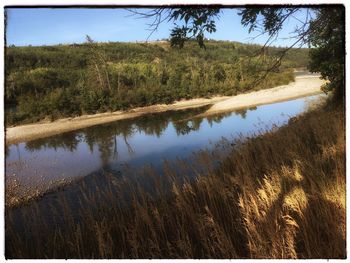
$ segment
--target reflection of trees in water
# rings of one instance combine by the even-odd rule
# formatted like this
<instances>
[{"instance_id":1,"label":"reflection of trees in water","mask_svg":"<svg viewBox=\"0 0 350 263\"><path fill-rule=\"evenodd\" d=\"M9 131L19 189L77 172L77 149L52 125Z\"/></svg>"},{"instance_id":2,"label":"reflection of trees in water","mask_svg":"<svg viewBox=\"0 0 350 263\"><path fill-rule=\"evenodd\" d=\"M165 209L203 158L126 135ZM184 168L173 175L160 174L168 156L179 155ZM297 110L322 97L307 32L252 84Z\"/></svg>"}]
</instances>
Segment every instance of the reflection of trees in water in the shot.
<instances>
[{"instance_id":1,"label":"reflection of trees in water","mask_svg":"<svg viewBox=\"0 0 350 263\"><path fill-rule=\"evenodd\" d=\"M252 107L243 109L237 110L235 112L236 115L240 115L243 119L245 119L248 111L253 111L257 109L257 107L255 106Z\"/></svg>"},{"instance_id":2,"label":"reflection of trees in water","mask_svg":"<svg viewBox=\"0 0 350 263\"><path fill-rule=\"evenodd\" d=\"M245 119L246 118L247 110L248 109L239 109L241 110L236 110L235 113L236 115L240 115L241 117L241 118Z\"/></svg>"},{"instance_id":3,"label":"reflection of trees in water","mask_svg":"<svg viewBox=\"0 0 350 263\"><path fill-rule=\"evenodd\" d=\"M118 138L124 142L130 155L135 152L129 140L136 132L143 133L147 135L160 137L166 129L171 121L178 135L184 135L200 129L203 118L191 118L205 111L208 107L203 107L187 110L171 111L162 113L149 114L136 118L117 121L112 123L85 128L78 132L70 132L50 137L27 142L25 147L29 151L37 151L43 148L52 148L56 150L62 148L72 152L76 150L79 143L84 142L87 144L91 153L94 151L94 146L97 146L103 166L107 164L110 158L118 159L118 142ZM216 122L219 123L224 118L230 115L230 112L216 116L208 117L208 123Z\"/></svg>"},{"instance_id":4,"label":"reflection of trees in water","mask_svg":"<svg viewBox=\"0 0 350 263\"><path fill-rule=\"evenodd\" d=\"M208 107L206 106L204 107L184 110L170 111L162 113L148 114L140 117L135 121L133 122L135 126L138 131L142 131L148 135L154 135L160 137L169 124L169 121L173 123L176 130L177 134L186 134L192 130L198 130L200 124L202 120L201 118L196 118L190 121L187 120L198 114L203 113ZM186 130L186 125L188 132L184 133Z\"/></svg>"},{"instance_id":5,"label":"reflection of trees in water","mask_svg":"<svg viewBox=\"0 0 350 263\"><path fill-rule=\"evenodd\" d=\"M109 158L113 156L114 159L118 158L118 150L117 143L118 145L117 137L120 136L124 138L124 141L127 146L130 153L133 151L130 145L126 139L131 136L134 132L132 125L118 125L113 124L107 126L105 125L88 128L84 130L85 136L85 141L89 148L92 154L95 145L97 145L99 151L101 156L102 164L105 165L109 162Z\"/></svg>"},{"instance_id":6,"label":"reflection of trees in water","mask_svg":"<svg viewBox=\"0 0 350 263\"><path fill-rule=\"evenodd\" d=\"M206 118L211 128L214 123L220 123L224 118L228 117L233 113L229 112L226 112L228 113L222 113L214 115L208 116Z\"/></svg>"},{"instance_id":7,"label":"reflection of trees in water","mask_svg":"<svg viewBox=\"0 0 350 263\"><path fill-rule=\"evenodd\" d=\"M102 140L98 142L98 147L100 154L100 156L102 163L103 168L105 166L109 163L109 159L111 155L112 157L112 145L109 140L105 139L107 140ZM111 140L113 139L111 138L110 138Z\"/></svg>"},{"instance_id":8,"label":"reflection of trees in water","mask_svg":"<svg viewBox=\"0 0 350 263\"><path fill-rule=\"evenodd\" d=\"M151 135L156 136L159 138L161 136L163 132L168 126L170 120L170 116L167 114L148 114L140 117L134 122L133 123L137 131L142 132L143 132L147 135Z\"/></svg>"},{"instance_id":9,"label":"reflection of trees in water","mask_svg":"<svg viewBox=\"0 0 350 263\"><path fill-rule=\"evenodd\" d=\"M221 113L209 116L206 117L206 118L211 128L214 123L220 123L223 119L228 117L232 115L232 112L227 112L225 113ZM252 111L257 109L256 105L255 107L254 105L253 107L236 110L233 112L235 115L239 115L244 119L246 118L248 111Z\"/></svg>"},{"instance_id":10,"label":"reflection of trees in water","mask_svg":"<svg viewBox=\"0 0 350 263\"><path fill-rule=\"evenodd\" d=\"M40 150L43 148L52 148L56 150L58 149L56 148L62 148L66 150L68 150L72 152L76 150L77 146L82 139L82 134L80 133L65 133L63 134L54 136L35 140L27 142L25 146L26 150L31 151L31 152Z\"/></svg>"},{"instance_id":11,"label":"reflection of trees in water","mask_svg":"<svg viewBox=\"0 0 350 263\"><path fill-rule=\"evenodd\" d=\"M135 133L135 127L131 124L128 125L115 126L119 129L116 129L115 132L115 136L120 136L123 138L124 142L127 147L129 154L135 153L131 145L129 144L128 139L129 138Z\"/></svg>"},{"instance_id":12,"label":"reflection of trees in water","mask_svg":"<svg viewBox=\"0 0 350 263\"><path fill-rule=\"evenodd\" d=\"M171 111L163 113L159 113L149 114L132 119L122 120L112 123L84 129L85 136L85 140L89 147L91 152L93 152L93 146L97 144L104 164L108 162L109 157L113 156L115 160L118 156L118 137L123 139L129 153L129 154L133 154L134 150L128 139L133 136L137 132L142 132L147 135L160 137L168 126L170 122L173 122L178 135L181 134L185 134L184 131L190 132L192 130L198 130L202 121L203 120L198 118L190 121L182 122L177 122L177 120L185 119L197 114L203 112L204 108L202 108L183 111Z\"/></svg>"},{"instance_id":13,"label":"reflection of trees in water","mask_svg":"<svg viewBox=\"0 0 350 263\"><path fill-rule=\"evenodd\" d=\"M203 120L203 118L195 118L195 119L187 121L181 121L173 122L174 127L176 131L177 135L185 135L191 132L191 131L195 131L199 130L201 124Z\"/></svg>"},{"instance_id":14,"label":"reflection of trees in water","mask_svg":"<svg viewBox=\"0 0 350 263\"><path fill-rule=\"evenodd\" d=\"M253 106L247 109L250 111L252 111L257 110L257 106Z\"/></svg>"},{"instance_id":15,"label":"reflection of trees in water","mask_svg":"<svg viewBox=\"0 0 350 263\"><path fill-rule=\"evenodd\" d=\"M109 161L110 155L111 157L113 150L111 150L117 146L114 145L115 141L113 137L113 134L109 132L105 129L97 129L96 127L92 129L86 129L84 132L85 136L84 140L89 147L91 154L93 151L95 143L96 144L100 153L100 155L103 166L107 164Z\"/></svg>"}]
</instances>

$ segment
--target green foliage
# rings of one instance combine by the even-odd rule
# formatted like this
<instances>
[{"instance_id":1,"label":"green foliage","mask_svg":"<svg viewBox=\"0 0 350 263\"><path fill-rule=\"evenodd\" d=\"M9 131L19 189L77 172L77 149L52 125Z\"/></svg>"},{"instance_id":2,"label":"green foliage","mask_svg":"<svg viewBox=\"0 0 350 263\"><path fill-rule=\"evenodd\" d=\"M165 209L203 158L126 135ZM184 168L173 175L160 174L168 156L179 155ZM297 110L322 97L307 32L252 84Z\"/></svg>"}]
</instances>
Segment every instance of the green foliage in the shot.
<instances>
[{"instance_id":1,"label":"green foliage","mask_svg":"<svg viewBox=\"0 0 350 263\"><path fill-rule=\"evenodd\" d=\"M311 47L310 52L310 62L308 66L309 70L313 72L317 72L321 73L322 78L330 81L322 87L325 92L334 91L334 102L344 101L345 83L345 9L343 5L335 5L331 6L313 8L311 12L315 15L310 15L310 10L307 10L306 20L300 26L295 29L295 43L291 46L301 43L307 44ZM289 8L246 8L239 14L242 16L241 23L245 26L249 26L249 32L259 27L262 31L266 33L271 37L277 36L282 27L284 22L295 13L299 12L301 7L293 7Z\"/></svg>"},{"instance_id":2,"label":"green foliage","mask_svg":"<svg viewBox=\"0 0 350 263\"><path fill-rule=\"evenodd\" d=\"M239 14L241 17L241 24L244 26L249 26L249 33L257 29L261 26L266 33L271 36L276 35L282 28L284 21L299 10L299 7L283 8L278 8L274 7L266 8L256 7L258 8L246 8L242 10Z\"/></svg>"},{"instance_id":3,"label":"green foliage","mask_svg":"<svg viewBox=\"0 0 350 263\"><path fill-rule=\"evenodd\" d=\"M310 56L310 70L316 72L320 72L323 78L331 81L325 85L324 90L327 91L334 90L337 100L343 100L345 89L344 77L345 73L345 9L343 6L334 8L320 9L317 12L317 18L311 23L310 28L309 40L311 45L318 48L311 49Z\"/></svg>"},{"instance_id":4,"label":"green foliage","mask_svg":"<svg viewBox=\"0 0 350 263\"><path fill-rule=\"evenodd\" d=\"M292 33L294 43L280 53L279 58L271 67L270 70L274 70L280 67L282 59L289 55L285 52L294 47L308 44L311 48L309 70L313 72L320 72L323 78L330 81L323 88L325 92L334 91L334 101L344 100L345 84L344 74L345 62L345 9L343 5L332 5L325 7L306 7L304 8L296 6L284 7L247 7L240 10L241 24L248 28L249 33L255 30L262 34L266 34L268 37L263 48L261 49L261 53L265 52L265 46L271 45L276 38L286 22L290 19L298 20ZM210 33L216 30L215 24L215 20L219 15L220 9L216 8L209 7L205 8L178 8L168 9L169 15L169 19L174 21L181 20L187 24L180 29L178 26L174 27L170 36L172 45L182 47L187 39L196 39L200 47L205 47L203 42L204 32L206 31ZM304 14L304 19L299 19L294 16L302 11ZM198 25L201 25L204 30L197 32ZM195 32L191 38L186 35L191 32ZM210 24L210 30L207 29Z\"/></svg>"},{"instance_id":5,"label":"green foliage","mask_svg":"<svg viewBox=\"0 0 350 263\"><path fill-rule=\"evenodd\" d=\"M168 43L160 42L146 44L142 43L135 44L129 43L103 43L89 42L84 44L32 47L6 47L5 72L6 80L5 97L6 121L7 125L22 123L34 122L46 118L53 120L58 118L100 112L122 110L134 107L145 106L160 103L170 103L176 100L217 95L231 95L287 83L293 79L292 67L305 67L307 63L308 49L292 49L282 64L280 71L272 73L264 80L256 82L262 74L261 70L267 61L273 61L281 49L273 47L269 48L263 60L250 58L262 47L255 45L248 45L235 42L207 41L205 50L198 48L196 41L189 41L184 49L171 49Z\"/></svg>"},{"instance_id":6,"label":"green foliage","mask_svg":"<svg viewBox=\"0 0 350 263\"><path fill-rule=\"evenodd\" d=\"M190 39L196 39L198 44L202 48L206 48L204 41L204 32L212 33L216 31L216 27L214 19L219 16L220 9L216 8L189 8L177 8L171 9L171 14L169 20L173 20L176 21L178 20L186 22L184 26L180 27L178 25L173 28L170 35L170 40L171 46L176 47L183 48L185 42Z\"/></svg>"}]
</instances>

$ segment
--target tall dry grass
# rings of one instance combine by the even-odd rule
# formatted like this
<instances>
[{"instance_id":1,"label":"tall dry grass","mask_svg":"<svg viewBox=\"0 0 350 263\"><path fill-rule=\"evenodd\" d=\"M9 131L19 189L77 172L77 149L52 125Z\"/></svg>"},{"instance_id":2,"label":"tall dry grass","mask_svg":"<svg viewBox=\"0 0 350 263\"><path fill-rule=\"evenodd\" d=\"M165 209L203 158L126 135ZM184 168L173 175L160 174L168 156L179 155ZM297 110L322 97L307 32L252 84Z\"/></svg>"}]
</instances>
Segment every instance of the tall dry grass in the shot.
<instances>
[{"instance_id":1,"label":"tall dry grass","mask_svg":"<svg viewBox=\"0 0 350 263\"><path fill-rule=\"evenodd\" d=\"M39 203L15 210L7 209L6 214L6 258L13 258L342 258L346 258L345 159L345 140L344 113L341 107L331 110L319 109L308 113L276 131L271 131L255 138L239 142L229 156L216 161L219 165L210 165L215 157L209 153L202 153L199 158L201 162L200 167L187 163L164 164L163 176L159 176L151 169L145 170L143 178L136 182L107 173L88 184L81 184L74 203L62 198L44 206Z\"/></svg>"}]
</instances>

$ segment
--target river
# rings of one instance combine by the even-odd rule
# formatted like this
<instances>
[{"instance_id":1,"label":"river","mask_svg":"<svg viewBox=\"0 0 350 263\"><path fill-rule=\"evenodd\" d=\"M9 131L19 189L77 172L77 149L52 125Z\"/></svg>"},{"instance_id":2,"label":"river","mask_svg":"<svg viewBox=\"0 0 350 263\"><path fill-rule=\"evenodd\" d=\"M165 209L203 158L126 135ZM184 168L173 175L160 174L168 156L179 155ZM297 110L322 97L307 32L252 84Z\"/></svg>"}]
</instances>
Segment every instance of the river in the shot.
<instances>
[{"instance_id":1,"label":"river","mask_svg":"<svg viewBox=\"0 0 350 263\"><path fill-rule=\"evenodd\" d=\"M136 170L145 165L151 165L155 169L160 168L165 160L184 159L190 160L194 152L201 150L212 151L218 143L224 138L230 141L261 133L274 127L278 127L287 123L289 119L305 111L311 103L322 95L317 95L294 100L260 106L244 110L223 113L206 117L195 117L207 109L207 107L194 109L151 114L132 119L118 121L111 123L91 127L50 137L23 143L7 145L5 153L6 157L6 204L13 204L18 203L31 197L41 195L60 186L68 185L72 182L102 170L117 174L124 173L125 167L130 167Z\"/></svg>"}]
</instances>

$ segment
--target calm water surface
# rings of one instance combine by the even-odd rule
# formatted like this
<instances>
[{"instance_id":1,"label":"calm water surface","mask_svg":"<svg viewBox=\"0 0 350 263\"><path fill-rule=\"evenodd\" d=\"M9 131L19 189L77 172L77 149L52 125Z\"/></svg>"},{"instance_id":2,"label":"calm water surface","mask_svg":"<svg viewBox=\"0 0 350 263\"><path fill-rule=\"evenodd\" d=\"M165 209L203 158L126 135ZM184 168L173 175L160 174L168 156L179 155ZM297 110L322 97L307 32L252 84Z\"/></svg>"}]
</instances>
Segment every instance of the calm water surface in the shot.
<instances>
[{"instance_id":1,"label":"calm water surface","mask_svg":"<svg viewBox=\"0 0 350 263\"><path fill-rule=\"evenodd\" d=\"M309 97L278 103L256 107L250 109L226 113L204 118L193 118L207 109L205 108L145 115L134 119L118 121L111 123L87 128L25 143L6 145L6 185L14 180L18 183L17 195L30 194L31 191L45 191L62 182L81 178L96 171L103 169L118 171L126 164L136 168L150 163L155 167L160 166L164 159L171 160L175 158L186 158L199 149L212 149L215 143L224 137L228 139L234 139L240 136L246 136L270 128L274 125L279 126L286 124L290 118L306 110L311 101L318 99L321 95Z\"/></svg>"}]
</instances>

